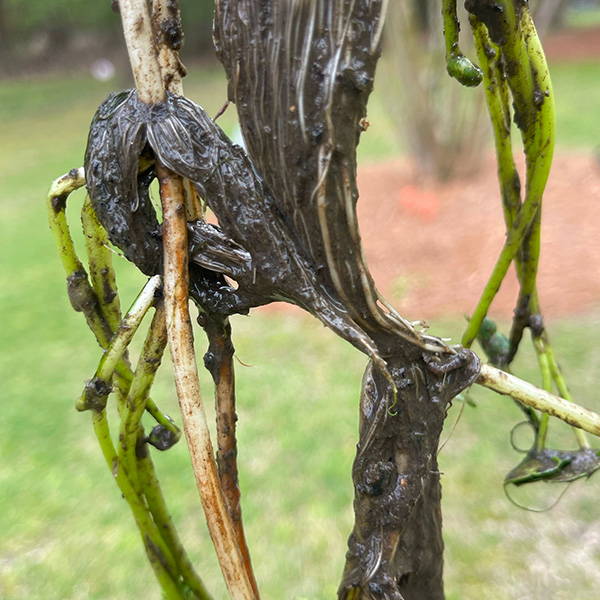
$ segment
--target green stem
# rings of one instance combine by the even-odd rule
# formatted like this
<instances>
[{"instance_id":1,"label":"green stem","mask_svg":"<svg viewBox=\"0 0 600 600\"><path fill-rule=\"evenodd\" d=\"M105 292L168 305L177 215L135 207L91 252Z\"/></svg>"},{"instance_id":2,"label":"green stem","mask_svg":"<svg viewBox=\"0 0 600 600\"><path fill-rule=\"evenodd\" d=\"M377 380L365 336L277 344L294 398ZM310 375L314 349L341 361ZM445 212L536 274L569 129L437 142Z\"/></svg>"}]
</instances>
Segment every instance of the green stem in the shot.
<instances>
[{"instance_id":1,"label":"green stem","mask_svg":"<svg viewBox=\"0 0 600 600\"><path fill-rule=\"evenodd\" d=\"M492 42L485 26L472 15L470 21L473 32L477 54L483 70L485 95L494 137L498 169L498 175L505 222L507 231L511 229L521 206L521 185L512 150L511 125L511 115L509 101L509 91L504 73L501 49ZM507 367L511 363L522 337L522 332L526 324L526 315L522 315L522 293L521 293L512 327L510 350L507 360ZM515 264L519 281L523 282L524 276L522 263L524 255L522 246L515 258Z\"/></svg>"},{"instance_id":2,"label":"green stem","mask_svg":"<svg viewBox=\"0 0 600 600\"><path fill-rule=\"evenodd\" d=\"M83 313L89 328L96 338L100 347L106 350L114 333L120 324L120 319L115 325L111 326L103 313L109 312L119 305L116 298L112 309L102 310L103 293L97 295L89 281L85 269L77 256L66 217L66 204L69 194L85 185L84 170L80 167L56 179L52 184L48 196L48 208L49 224L55 239L61 261L67 277L69 298L75 310ZM153 400L148 398L146 408L155 420L173 433L175 439L181 438L181 431L171 419L161 411ZM120 388L127 389L133 377L132 369L125 360L120 360L115 370ZM92 237L101 244L104 237L94 229L98 222L94 215L93 222L91 215L82 216L86 240ZM103 289L103 275L99 272L106 267L110 268L110 255L103 256L95 253L100 256L101 262L95 261L99 269L91 268L92 274L95 270L100 274L94 285L97 289ZM109 273L107 271L108 283L116 292L116 284L112 285ZM109 252L105 246L102 251ZM94 262L91 257L89 262Z\"/></svg>"},{"instance_id":3,"label":"green stem","mask_svg":"<svg viewBox=\"0 0 600 600\"><path fill-rule=\"evenodd\" d=\"M83 313L99 344L108 351L101 362L97 373L103 378L103 394L110 391L111 370L115 370L118 396L126 399L131 386L135 395L139 386L133 385L133 374L124 354L128 341L139 324L136 319L126 318L122 325L115 277L106 234L98 220L87 197L81 215L90 268L91 286L83 265L77 256L66 218L66 202L69 194L84 184L83 168L71 172L55 181L51 187L48 200L49 221L67 277L70 300L74 308ZM157 578L168 599L181 599L185 594L178 588L179 570L184 578L186 586L200 599L209 598L178 540L164 502L156 500L163 497L156 477L149 478L147 473L154 472L150 457L146 455L138 467L136 454L137 432L143 432L138 422L142 415L136 405L138 426L131 447L133 451L133 467L124 472L113 446L105 410L95 410L93 418L94 429L106 461L132 511L141 533L146 551ZM167 415L163 414L152 400L147 399L148 411L178 439L182 433ZM125 418L128 413L128 403L124 399L119 401L119 414ZM145 495L156 524L154 524L142 499ZM162 530L169 529L165 545L157 526ZM153 298L153 293L145 295L144 304ZM112 344L113 332L120 331ZM137 306L141 309L139 317L143 316L144 306ZM136 302L131 310L136 313ZM146 407L142 401L141 412Z\"/></svg>"},{"instance_id":4,"label":"green stem","mask_svg":"<svg viewBox=\"0 0 600 600\"><path fill-rule=\"evenodd\" d=\"M171 417L163 412L162 411L151 398L147 398L146 405L146 411L154 418L156 422L170 431L173 435L173 437L176 441L180 439L181 435L181 430L174 422Z\"/></svg>"},{"instance_id":5,"label":"green stem","mask_svg":"<svg viewBox=\"0 0 600 600\"><path fill-rule=\"evenodd\" d=\"M69 194L85 185L85 179L83 167L78 169L74 169L63 175L52 182L48 195L49 224L61 251L60 255L64 268L67 273L71 273L83 268L76 255L65 217L66 202Z\"/></svg>"},{"instance_id":6,"label":"green stem","mask_svg":"<svg viewBox=\"0 0 600 600\"><path fill-rule=\"evenodd\" d=\"M501 65L501 51L491 40L484 25L471 15L470 21L473 32L476 52L483 72L483 76L485 96L493 132L497 159L498 173L506 227L510 229L521 205L520 190L520 181L513 155L511 133L511 116L508 101L508 90Z\"/></svg>"},{"instance_id":7,"label":"green stem","mask_svg":"<svg viewBox=\"0 0 600 600\"><path fill-rule=\"evenodd\" d=\"M542 340L532 336L535 349L542 378L542 386L545 391L552 392L552 377L547 352ZM539 427L536 434L535 445L536 450L540 452L544 449L546 444L549 420L549 414L543 413L540 418Z\"/></svg>"},{"instance_id":8,"label":"green stem","mask_svg":"<svg viewBox=\"0 0 600 600\"><path fill-rule=\"evenodd\" d=\"M121 424L119 438L119 460L133 481L137 475L137 459L136 454L138 446L141 421L145 406L145 402L162 358L167 343L164 316L164 308L161 302L157 307L141 353L135 373L128 392L121 417Z\"/></svg>"},{"instance_id":9,"label":"green stem","mask_svg":"<svg viewBox=\"0 0 600 600\"><path fill-rule=\"evenodd\" d=\"M181 431L170 416L163 412L151 398L147 398L146 403L146 410L155 420L159 424L163 426L171 432L175 440L179 440L181 436ZM127 388L130 386L133 379L133 373L129 364L128 364L123 360L121 360L115 369L115 375L123 380L124 384Z\"/></svg>"},{"instance_id":10,"label":"green stem","mask_svg":"<svg viewBox=\"0 0 600 600\"><path fill-rule=\"evenodd\" d=\"M161 302L157 307L129 390L122 417L119 439L119 460L129 477L142 492L161 535L172 554L178 570L189 588L193 590L198 600L206 600L210 597L193 568L178 537L161 491L147 447L141 446L143 435L141 421L149 391L165 350L167 341L164 306Z\"/></svg>"},{"instance_id":11,"label":"green stem","mask_svg":"<svg viewBox=\"0 0 600 600\"><path fill-rule=\"evenodd\" d=\"M75 169L55 180L52 184L48 196L47 207L50 228L54 236L67 279L67 288L69 299L74 310L83 313L89 327L96 337L101 347L106 348L109 342L112 332L100 313L97 297L89 282L85 268L77 256L66 218L66 204L69 194L85 184L83 169Z\"/></svg>"},{"instance_id":12,"label":"green stem","mask_svg":"<svg viewBox=\"0 0 600 600\"><path fill-rule=\"evenodd\" d=\"M573 402L573 399L568 388L566 381L558 364L555 357L554 352L550 344L546 344L546 349L549 361L549 366L551 373L560 395L568 401ZM578 428L573 428L574 433L579 446L582 449L588 449L591 447L586 435L585 432Z\"/></svg>"},{"instance_id":13,"label":"green stem","mask_svg":"<svg viewBox=\"0 0 600 600\"><path fill-rule=\"evenodd\" d=\"M88 195L84 202L81 217L85 238L91 282L94 290L99 300L101 312L113 332L118 329L121 319L121 312L115 274L112 264L112 254L109 248L109 241L105 230L100 223L93 209Z\"/></svg>"},{"instance_id":14,"label":"green stem","mask_svg":"<svg viewBox=\"0 0 600 600\"><path fill-rule=\"evenodd\" d=\"M462 340L462 345L467 348L471 346L476 337L482 322L486 315L492 302L500 287L509 267L521 245L524 235L531 223L539 207L539 202L525 202L515 221L515 226L509 231L505 244L488 281L483 291L478 304L470 319Z\"/></svg>"},{"instance_id":15,"label":"green stem","mask_svg":"<svg viewBox=\"0 0 600 600\"><path fill-rule=\"evenodd\" d=\"M77 406L78 410L94 409L98 410L103 409L112 388L112 378L116 367L121 359L147 311L154 302L155 294L161 283L161 277L157 275L149 279L149 280L136 299L122 321L119 328L113 337L105 353L102 357L94 376L86 385Z\"/></svg>"},{"instance_id":16,"label":"green stem","mask_svg":"<svg viewBox=\"0 0 600 600\"><path fill-rule=\"evenodd\" d=\"M95 411L91 414L94 430L106 462L124 498L128 503L141 535L147 555L156 576L168 600L180 600L184 598L176 582L178 578L176 564L168 548L162 539L156 525L152 520L146 507L136 492L120 463L112 442L105 410Z\"/></svg>"},{"instance_id":17,"label":"green stem","mask_svg":"<svg viewBox=\"0 0 600 600\"><path fill-rule=\"evenodd\" d=\"M169 512L156 475L153 463L148 454L148 447L145 446L144 451L138 459L138 475L149 508L162 536L170 550L181 575L185 583L195 594L195 600L210 600L211 597L194 568L184 548L178 535L171 516Z\"/></svg>"},{"instance_id":18,"label":"green stem","mask_svg":"<svg viewBox=\"0 0 600 600\"><path fill-rule=\"evenodd\" d=\"M549 72L544 53L532 20L527 10L522 10L520 20L520 24L523 34L525 48L530 61L530 68L526 70L525 84L522 93L524 98L521 102L532 114L521 124L527 167L527 196L536 195L542 198L552 161L555 134L554 127L554 100ZM539 302L536 289L537 272L539 263L541 235L541 205L522 245L521 260L523 265L520 276L521 282L521 291L517 307L525 310L525 314L540 314ZM516 328L512 337L516 340L522 333L524 322L517 319L517 324L520 329ZM522 108L524 114L526 109Z\"/></svg>"},{"instance_id":19,"label":"green stem","mask_svg":"<svg viewBox=\"0 0 600 600\"><path fill-rule=\"evenodd\" d=\"M512 44L512 55L523 57L523 47L531 64L531 69L525 71L516 86L518 100L517 109L521 111L521 123L527 161L528 195L533 191L542 195L551 163L554 134L553 98L549 74L542 47L529 14L521 14L521 27L524 33L524 44ZM510 231L521 207L520 182L512 151L508 86L503 67L501 49L492 42L484 25L471 15L470 22L472 27L478 59L482 65L486 98L494 135L498 166L498 171L506 228ZM509 362L515 354L530 315L541 314L536 284L540 252L541 228L541 205L515 259L516 268L521 287L511 335L511 349ZM561 395L571 401L566 383L555 361L553 351L544 333L543 352L534 339L545 389L550 392L553 378ZM547 434L548 416L543 414L536 440L543 448ZM585 433L579 429L573 428L581 448L590 447ZM524 119L523 113L531 112L531 99L537 98L542 100L542 107L536 106L533 111L533 118ZM544 111L545 115L535 115L538 109ZM524 122L528 123L528 131L523 126ZM538 154L540 146L544 151Z\"/></svg>"},{"instance_id":20,"label":"green stem","mask_svg":"<svg viewBox=\"0 0 600 600\"><path fill-rule=\"evenodd\" d=\"M505 30L500 48L504 56L504 62L510 66L506 73L515 109L515 119L522 133L527 167L527 175L525 199L517 214L508 211L507 219L512 221L505 244L462 339L463 346L469 347L474 340L481 325L512 261L521 247L524 239L533 225L534 231L531 237L532 267L525 278L526 287L534 287L537 267L536 248L539 255L539 237L535 231L534 220L539 219L542 197L552 161L554 142L554 107L550 80L543 52L536 32L526 7L522 7L517 16L513 2L505 0L500 3L503 9ZM494 111L496 121L506 113L502 99L502 91L499 87L497 92L488 94L495 106ZM503 147L501 167L508 173L512 171L512 153ZM479 34L480 55L485 50L480 29ZM501 132L498 125L494 133ZM471 19L472 23L477 23L477 19ZM514 206L514 197L510 206Z\"/></svg>"}]
</instances>

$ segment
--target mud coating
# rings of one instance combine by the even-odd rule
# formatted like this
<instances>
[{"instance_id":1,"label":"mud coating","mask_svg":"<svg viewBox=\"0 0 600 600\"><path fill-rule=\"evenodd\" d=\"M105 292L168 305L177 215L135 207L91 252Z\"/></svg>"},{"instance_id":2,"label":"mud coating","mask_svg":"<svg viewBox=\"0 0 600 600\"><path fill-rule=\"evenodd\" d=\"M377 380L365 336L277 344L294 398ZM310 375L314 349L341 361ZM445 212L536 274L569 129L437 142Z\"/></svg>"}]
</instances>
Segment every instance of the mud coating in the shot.
<instances>
[{"instance_id":1,"label":"mud coating","mask_svg":"<svg viewBox=\"0 0 600 600\"><path fill-rule=\"evenodd\" d=\"M372 359L362 382L360 439L353 469L355 520L339 597L418 600L443 598L441 573L442 557L439 474L435 455L448 402L478 376L479 360L467 350L459 355L438 339L422 335L380 299L362 254L357 218L356 148L364 128L367 102L373 83L383 25L382 0L316 0L312 2L251 0L220 0L215 7L215 42L228 76L230 100L236 103L248 153L231 142L198 105L171 93L164 104L143 107L133 91L112 96L101 106L92 124L86 158L87 185L96 211L111 240L148 275L161 271L160 229L148 196L148 184L154 174L152 165L139 172L139 155L149 148L155 159L172 171L190 180L218 218L218 228L200 221L189 224L191 294L206 314L224 316L279 299L301 306ZM206 364L213 373L218 363L212 350ZM224 273L236 280L237 290L227 285Z\"/></svg>"},{"instance_id":2,"label":"mud coating","mask_svg":"<svg viewBox=\"0 0 600 600\"><path fill-rule=\"evenodd\" d=\"M99 108L92 120L85 157L86 182L94 210L112 242L122 250L127 258L133 262L147 275L156 274L161 252L158 222L148 194L150 180L145 173L138 174L139 158L146 143L146 123L150 120L151 108L139 101L133 90L110 95Z\"/></svg>"},{"instance_id":3,"label":"mud coating","mask_svg":"<svg viewBox=\"0 0 600 600\"><path fill-rule=\"evenodd\" d=\"M526 453L524 459L505 476L505 483L511 483L518 486L535 481L543 480L553 482L570 482L585 477L589 477L600 468L600 458L597 451L589 448L572 451L566 451L547 448L539 451L533 448Z\"/></svg>"},{"instance_id":4,"label":"mud coating","mask_svg":"<svg viewBox=\"0 0 600 600\"><path fill-rule=\"evenodd\" d=\"M229 99L236 104L249 156L266 183L290 236L303 250L303 258L312 265L320 288L335 308L341 305L355 325L368 335L378 355L383 357L398 395L396 410L390 413L395 390L380 368L371 363L364 380L361 408L362 422L357 456L353 470L356 522L349 544L346 567L338 595L343 598L358 587L360 598L442 598L440 492L435 453L448 401L475 378L479 366L469 351L438 375L426 367L424 356L432 363L439 359L419 350L418 343L408 340L410 333L383 310L362 254L356 215L356 150L373 81L383 22L381 1L283 2L220 0L215 18L215 43L229 77Z\"/></svg>"},{"instance_id":5,"label":"mud coating","mask_svg":"<svg viewBox=\"0 0 600 600\"><path fill-rule=\"evenodd\" d=\"M506 43L508 25L503 5L499 2L494 0L465 0L464 6L467 11L474 15L482 22L486 25L491 39L495 43L499 45Z\"/></svg>"},{"instance_id":6,"label":"mud coating","mask_svg":"<svg viewBox=\"0 0 600 600\"><path fill-rule=\"evenodd\" d=\"M158 425L154 426L145 441L161 451L167 450L177 443L179 437L171 430L159 423Z\"/></svg>"}]
</instances>

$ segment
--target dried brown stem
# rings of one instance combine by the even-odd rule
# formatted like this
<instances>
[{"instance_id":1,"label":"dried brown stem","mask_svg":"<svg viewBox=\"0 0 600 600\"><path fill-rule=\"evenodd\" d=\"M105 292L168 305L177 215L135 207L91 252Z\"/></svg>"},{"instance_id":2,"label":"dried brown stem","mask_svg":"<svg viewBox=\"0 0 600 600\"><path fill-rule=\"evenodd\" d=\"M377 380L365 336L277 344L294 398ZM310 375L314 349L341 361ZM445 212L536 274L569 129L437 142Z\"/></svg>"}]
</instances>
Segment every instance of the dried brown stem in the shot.
<instances>
[{"instance_id":1,"label":"dried brown stem","mask_svg":"<svg viewBox=\"0 0 600 600\"><path fill-rule=\"evenodd\" d=\"M215 385L215 401L218 451L217 456L218 471L225 500L233 525L239 547L254 590L258 597L258 588L253 573L250 556L244 533L240 501L240 491L238 481L236 428L237 417L236 413L235 374L233 361L234 349L231 338L231 327L227 318L207 316L202 323L209 341L209 347L204 359L205 365L212 375Z\"/></svg>"},{"instance_id":2,"label":"dried brown stem","mask_svg":"<svg viewBox=\"0 0 600 600\"><path fill-rule=\"evenodd\" d=\"M230 516L226 506L214 458L214 454L201 397L193 343L193 336L188 307L188 245L182 179L158 163L157 169L163 213L163 237L164 287L167 327L175 377L176 387L195 476L211 536L229 592L234 599L257 599L247 569L243 562Z\"/></svg>"},{"instance_id":3,"label":"dried brown stem","mask_svg":"<svg viewBox=\"0 0 600 600\"><path fill-rule=\"evenodd\" d=\"M217 472L214 454L201 397L188 304L189 281L186 212L184 204L184 189L182 178L157 162L156 168L163 211L163 274L167 331L175 375L176 388L195 476L210 533L230 595L236 600L253 600L257 598L242 560L229 514L226 508ZM163 103L166 98L163 80L146 0L120 0L120 9L129 56L139 99L148 104Z\"/></svg>"}]
</instances>

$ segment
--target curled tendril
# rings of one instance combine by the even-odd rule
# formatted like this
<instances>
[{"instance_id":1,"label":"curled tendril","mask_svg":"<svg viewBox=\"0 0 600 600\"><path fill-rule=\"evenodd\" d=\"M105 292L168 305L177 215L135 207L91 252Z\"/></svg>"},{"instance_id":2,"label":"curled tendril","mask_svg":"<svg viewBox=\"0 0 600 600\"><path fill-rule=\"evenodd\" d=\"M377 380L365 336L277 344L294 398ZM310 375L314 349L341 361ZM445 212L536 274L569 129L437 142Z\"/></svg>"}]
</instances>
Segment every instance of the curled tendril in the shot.
<instances>
[{"instance_id":1,"label":"curled tendril","mask_svg":"<svg viewBox=\"0 0 600 600\"><path fill-rule=\"evenodd\" d=\"M527 426L531 428L535 434L535 429L530 421L524 420L514 425L510 432L510 442L511 446L515 451L520 453L525 454L531 449L527 448L522 448L518 446L515 440L515 437L519 429L522 429L523 426Z\"/></svg>"},{"instance_id":2,"label":"curled tendril","mask_svg":"<svg viewBox=\"0 0 600 600\"><path fill-rule=\"evenodd\" d=\"M509 491L510 487L510 483L504 482L503 489L506 497L510 503L519 508L525 510L529 512L540 513L548 512L558 505L570 486L568 482L558 495L548 506L541 508L537 508L525 505L520 503L512 497Z\"/></svg>"}]
</instances>

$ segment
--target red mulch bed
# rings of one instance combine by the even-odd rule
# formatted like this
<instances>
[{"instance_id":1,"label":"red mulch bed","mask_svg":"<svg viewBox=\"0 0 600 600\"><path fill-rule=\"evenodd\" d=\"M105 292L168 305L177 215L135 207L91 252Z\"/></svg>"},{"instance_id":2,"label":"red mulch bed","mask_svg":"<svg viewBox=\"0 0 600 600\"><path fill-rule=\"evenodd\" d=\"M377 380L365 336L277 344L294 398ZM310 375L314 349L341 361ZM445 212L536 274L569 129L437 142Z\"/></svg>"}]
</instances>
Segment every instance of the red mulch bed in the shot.
<instances>
[{"instance_id":1,"label":"red mulch bed","mask_svg":"<svg viewBox=\"0 0 600 600\"><path fill-rule=\"evenodd\" d=\"M472 311L502 246L504 235L503 219L496 177L494 160L491 156L482 169L466 181L440 184L417 181L406 162L396 161L362 167L359 171L359 216L366 257L378 287L408 318L415 319L465 314ZM600 163L591 155L562 154L556 157L544 202L542 253L539 277L539 287L542 306L546 315L554 317L589 311L600 307ZM511 316L518 289L512 269L493 306L492 315L507 318ZM266 310L287 310L283 304L277 304Z\"/></svg>"},{"instance_id":2,"label":"red mulch bed","mask_svg":"<svg viewBox=\"0 0 600 600\"><path fill-rule=\"evenodd\" d=\"M366 257L378 287L408 318L415 319L467 314L473 310L502 246L504 230L494 159L490 157L485 166L467 181L444 184L418 181L405 161L400 160L359 168L359 216ZM600 162L592 154L563 154L556 157L544 202L542 253L539 277L539 288L542 307L547 316L558 317L600 309ZM549 60L572 61L600 58L600 27L567 30L549 35L543 43ZM494 317L510 318L519 289L512 269L492 307ZM296 310L289 305L278 303L257 310L276 311Z\"/></svg>"},{"instance_id":3,"label":"red mulch bed","mask_svg":"<svg viewBox=\"0 0 600 600\"><path fill-rule=\"evenodd\" d=\"M545 52L549 60L572 61L586 60L600 57L600 27L596 27L567 29L552 33L543 40Z\"/></svg>"}]
</instances>

